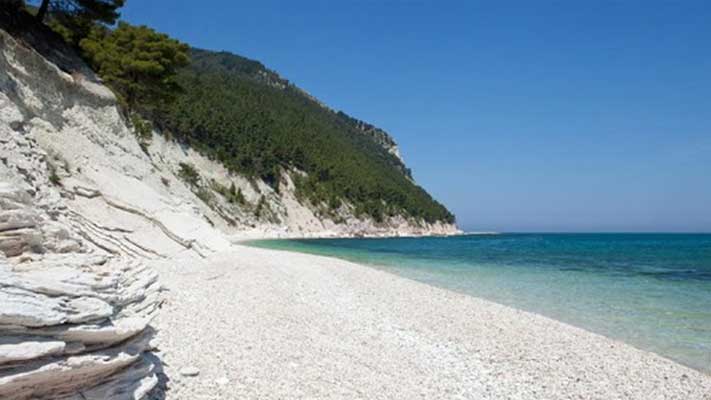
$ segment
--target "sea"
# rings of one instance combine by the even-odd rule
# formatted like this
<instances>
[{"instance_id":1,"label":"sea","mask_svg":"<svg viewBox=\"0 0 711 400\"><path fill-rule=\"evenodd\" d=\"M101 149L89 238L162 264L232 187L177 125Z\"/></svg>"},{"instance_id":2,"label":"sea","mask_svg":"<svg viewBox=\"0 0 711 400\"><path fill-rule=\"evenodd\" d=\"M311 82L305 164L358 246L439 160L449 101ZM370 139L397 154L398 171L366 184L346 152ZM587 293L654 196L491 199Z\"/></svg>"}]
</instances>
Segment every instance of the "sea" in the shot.
<instances>
[{"instance_id":1,"label":"sea","mask_svg":"<svg viewBox=\"0 0 711 400\"><path fill-rule=\"evenodd\" d=\"M367 265L407 278L547 316L661 355L696 369L711 373L711 234L562 234L506 233L419 238L266 240L251 242L253 246L331 256Z\"/></svg>"}]
</instances>

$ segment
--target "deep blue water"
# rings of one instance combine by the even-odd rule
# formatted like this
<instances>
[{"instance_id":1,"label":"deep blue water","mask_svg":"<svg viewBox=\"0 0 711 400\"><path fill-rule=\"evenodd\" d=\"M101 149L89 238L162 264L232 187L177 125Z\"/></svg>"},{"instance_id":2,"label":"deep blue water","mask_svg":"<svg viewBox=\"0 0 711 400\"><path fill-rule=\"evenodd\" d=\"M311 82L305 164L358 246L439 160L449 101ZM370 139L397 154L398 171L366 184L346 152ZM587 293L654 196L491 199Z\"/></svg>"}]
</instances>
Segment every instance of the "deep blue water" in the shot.
<instances>
[{"instance_id":1,"label":"deep blue water","mask_svg":"<svg viewBox=\"0 0 711 400\"><path fill-rule=\"evenodd\" d=\"M711 234L502 234L498 235L473 235L443 238L272 240L253 242L251 245L333 256L373 266L412 279L462 292L551 317L631 344L657 353L698 369L711 372Z\"/></svg>"}]
</instances>

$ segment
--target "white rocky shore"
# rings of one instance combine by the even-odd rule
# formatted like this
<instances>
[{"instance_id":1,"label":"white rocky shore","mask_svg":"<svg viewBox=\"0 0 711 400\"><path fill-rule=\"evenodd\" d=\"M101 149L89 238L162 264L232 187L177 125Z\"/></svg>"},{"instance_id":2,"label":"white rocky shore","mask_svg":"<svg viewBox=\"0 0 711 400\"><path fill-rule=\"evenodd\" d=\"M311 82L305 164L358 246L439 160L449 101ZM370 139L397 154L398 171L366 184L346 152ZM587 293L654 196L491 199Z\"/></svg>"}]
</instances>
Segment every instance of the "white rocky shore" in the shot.
<instances>
[{"instance_id":1,"label":"white rocky shore","mask_svg":"<svg viewBox=\"0 0 711 400\"><path fill-rule=\"evenodd\" d=\"M155 134L151 144L142 149L110 93L76 57L56 46L45 46L46 53L39 55L28 38L17 39L0 28L0 399L283 399L287 398L656 399L710 399L711 377L665 359L552 320L399 278L373 269L333 259L232 245L229 240L260 237L456 234L454 225L429 224L396 217L382 224L356 218L345 207L341 223L320 219L312 208L297 201L288 175L284 175L284 189L278 194L262 182L252 183L188 148ZM204 181L240 187L250 203L265 195L273 213L266 219L258 219L248 211L232 209L218 199L207 205L177 176L179 162L193 163Z\"/></svg>"},{"instance_id":2,"label":"white rocky shore","mask_svg":"<svg viewBox=\"0 0 711 400\"><path fill-rule=\"evenodd\" d=\"M703 400L711 398L711 376L683 366L659 356L547 318L401 278L379 270L332 258L237 246L232 250L188 266L166 263L157 268L168 289L165 305L156 320L158 346L167 376L167 397L174 399L446 399L654 399ZM198 376L184 376L180 371L188 366L199 371Z\"/></svg>"}]
</instances>

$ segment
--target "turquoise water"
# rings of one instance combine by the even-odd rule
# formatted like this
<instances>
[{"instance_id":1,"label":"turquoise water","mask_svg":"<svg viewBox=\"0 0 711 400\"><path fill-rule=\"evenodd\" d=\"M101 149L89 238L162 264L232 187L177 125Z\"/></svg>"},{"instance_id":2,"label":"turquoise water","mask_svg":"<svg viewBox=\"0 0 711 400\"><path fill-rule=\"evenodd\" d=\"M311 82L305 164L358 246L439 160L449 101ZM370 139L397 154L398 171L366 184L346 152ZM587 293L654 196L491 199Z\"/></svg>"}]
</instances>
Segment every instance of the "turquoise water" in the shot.
<instances>
[{"instance_id":1,"label":"turquoise water","mask_svg":"<svg viewBox=\"0 0 711 400\"><path fill-rule=\"evenodd\" d=\"M473 235L443 238L273 240L252 242L256 246L333 256L373 266L411 279L462 292L547 316L626 342L704 371L711 372L711 234L501 234L497 235Z\"/></svg>"}]
</instances>

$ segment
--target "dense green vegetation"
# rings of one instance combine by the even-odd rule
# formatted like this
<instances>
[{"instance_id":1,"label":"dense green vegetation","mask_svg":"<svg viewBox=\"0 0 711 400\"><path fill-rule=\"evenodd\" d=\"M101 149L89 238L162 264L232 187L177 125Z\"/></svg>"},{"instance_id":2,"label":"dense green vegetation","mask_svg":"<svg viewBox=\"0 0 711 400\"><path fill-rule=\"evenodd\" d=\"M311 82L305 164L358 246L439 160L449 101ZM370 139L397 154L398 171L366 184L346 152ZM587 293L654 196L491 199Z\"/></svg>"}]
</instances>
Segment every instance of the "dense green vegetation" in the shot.
<instances>
[{"instance_id":1,"label":"dense green vegetation","mask_svg":"<svg viewBox=\"0 0 711 400\"><path fill-rule=\"evenodd\" d=\"M370 136L357 127L351 118L323 107L300 90L254 61L230 54L195 50L191 54L192 64L178 73L177 80L183 90L171 104L155 116L155 122L164 130L224 163L230 170L263 180L278 190L282 171L301 170L307 175L292 174L301 198L333 210L341 206L343 198L354 205L357 213L369 215L379 221L388 216L403 214L429 221L454 221L452 214L411 181L398 158L392 155Z\"/></svg>"},{"instance_id":2,"label":"dense green vegetation","mask_svg":"<svg viewBox=\"0 0 711 400\"><path fill-rule=\"evenodd\" d=\"M172 101L173 97L179 90L174 78L177 68L188 65L188 46L163 34L157 32L145 26L134 26L120 21L117 28L111 30L101 25L95 25L85 38L81 39L79 43L83 55L125 104L132 110L140 104L144 112L163 107L165 103Z\"/></svg>"},{"instance_id":3,"label":"dense green vegetation","mask_svg":"<svg viewBox=\"0 0 711 400\"><path fill-rule=\"evenodd\" d=\"M325 107L310 96L256 61L228 53L192 49L189 66L186 46L147 27L120 23L112 30L102 24L113 21L123 0L83 1L56 3L86 5L92 7L56 9L49 22L71 44L78 47L89 63L116 93L128 110L140 141L145 148L151 125L221 162L230 170L253 179L261 179L279 191L284 171L289 173L296 185L298 198L319 207L321 213L335 218L344 201L354 206L357 215L367 215L379 222L390 216L403 215L431 222L440 221L453 222L455 216L412 181L409 169L387 149L395 144L385 132L371 125ZM179 171L179 176L206 197L212 196L200 182L200 173L186 163ZM218 188L217 192L234 204L245 204L243 195L232 188ZM262 196L253 212L259 216L268 211L268 204Z\"/></svg>"}]
</instances>

